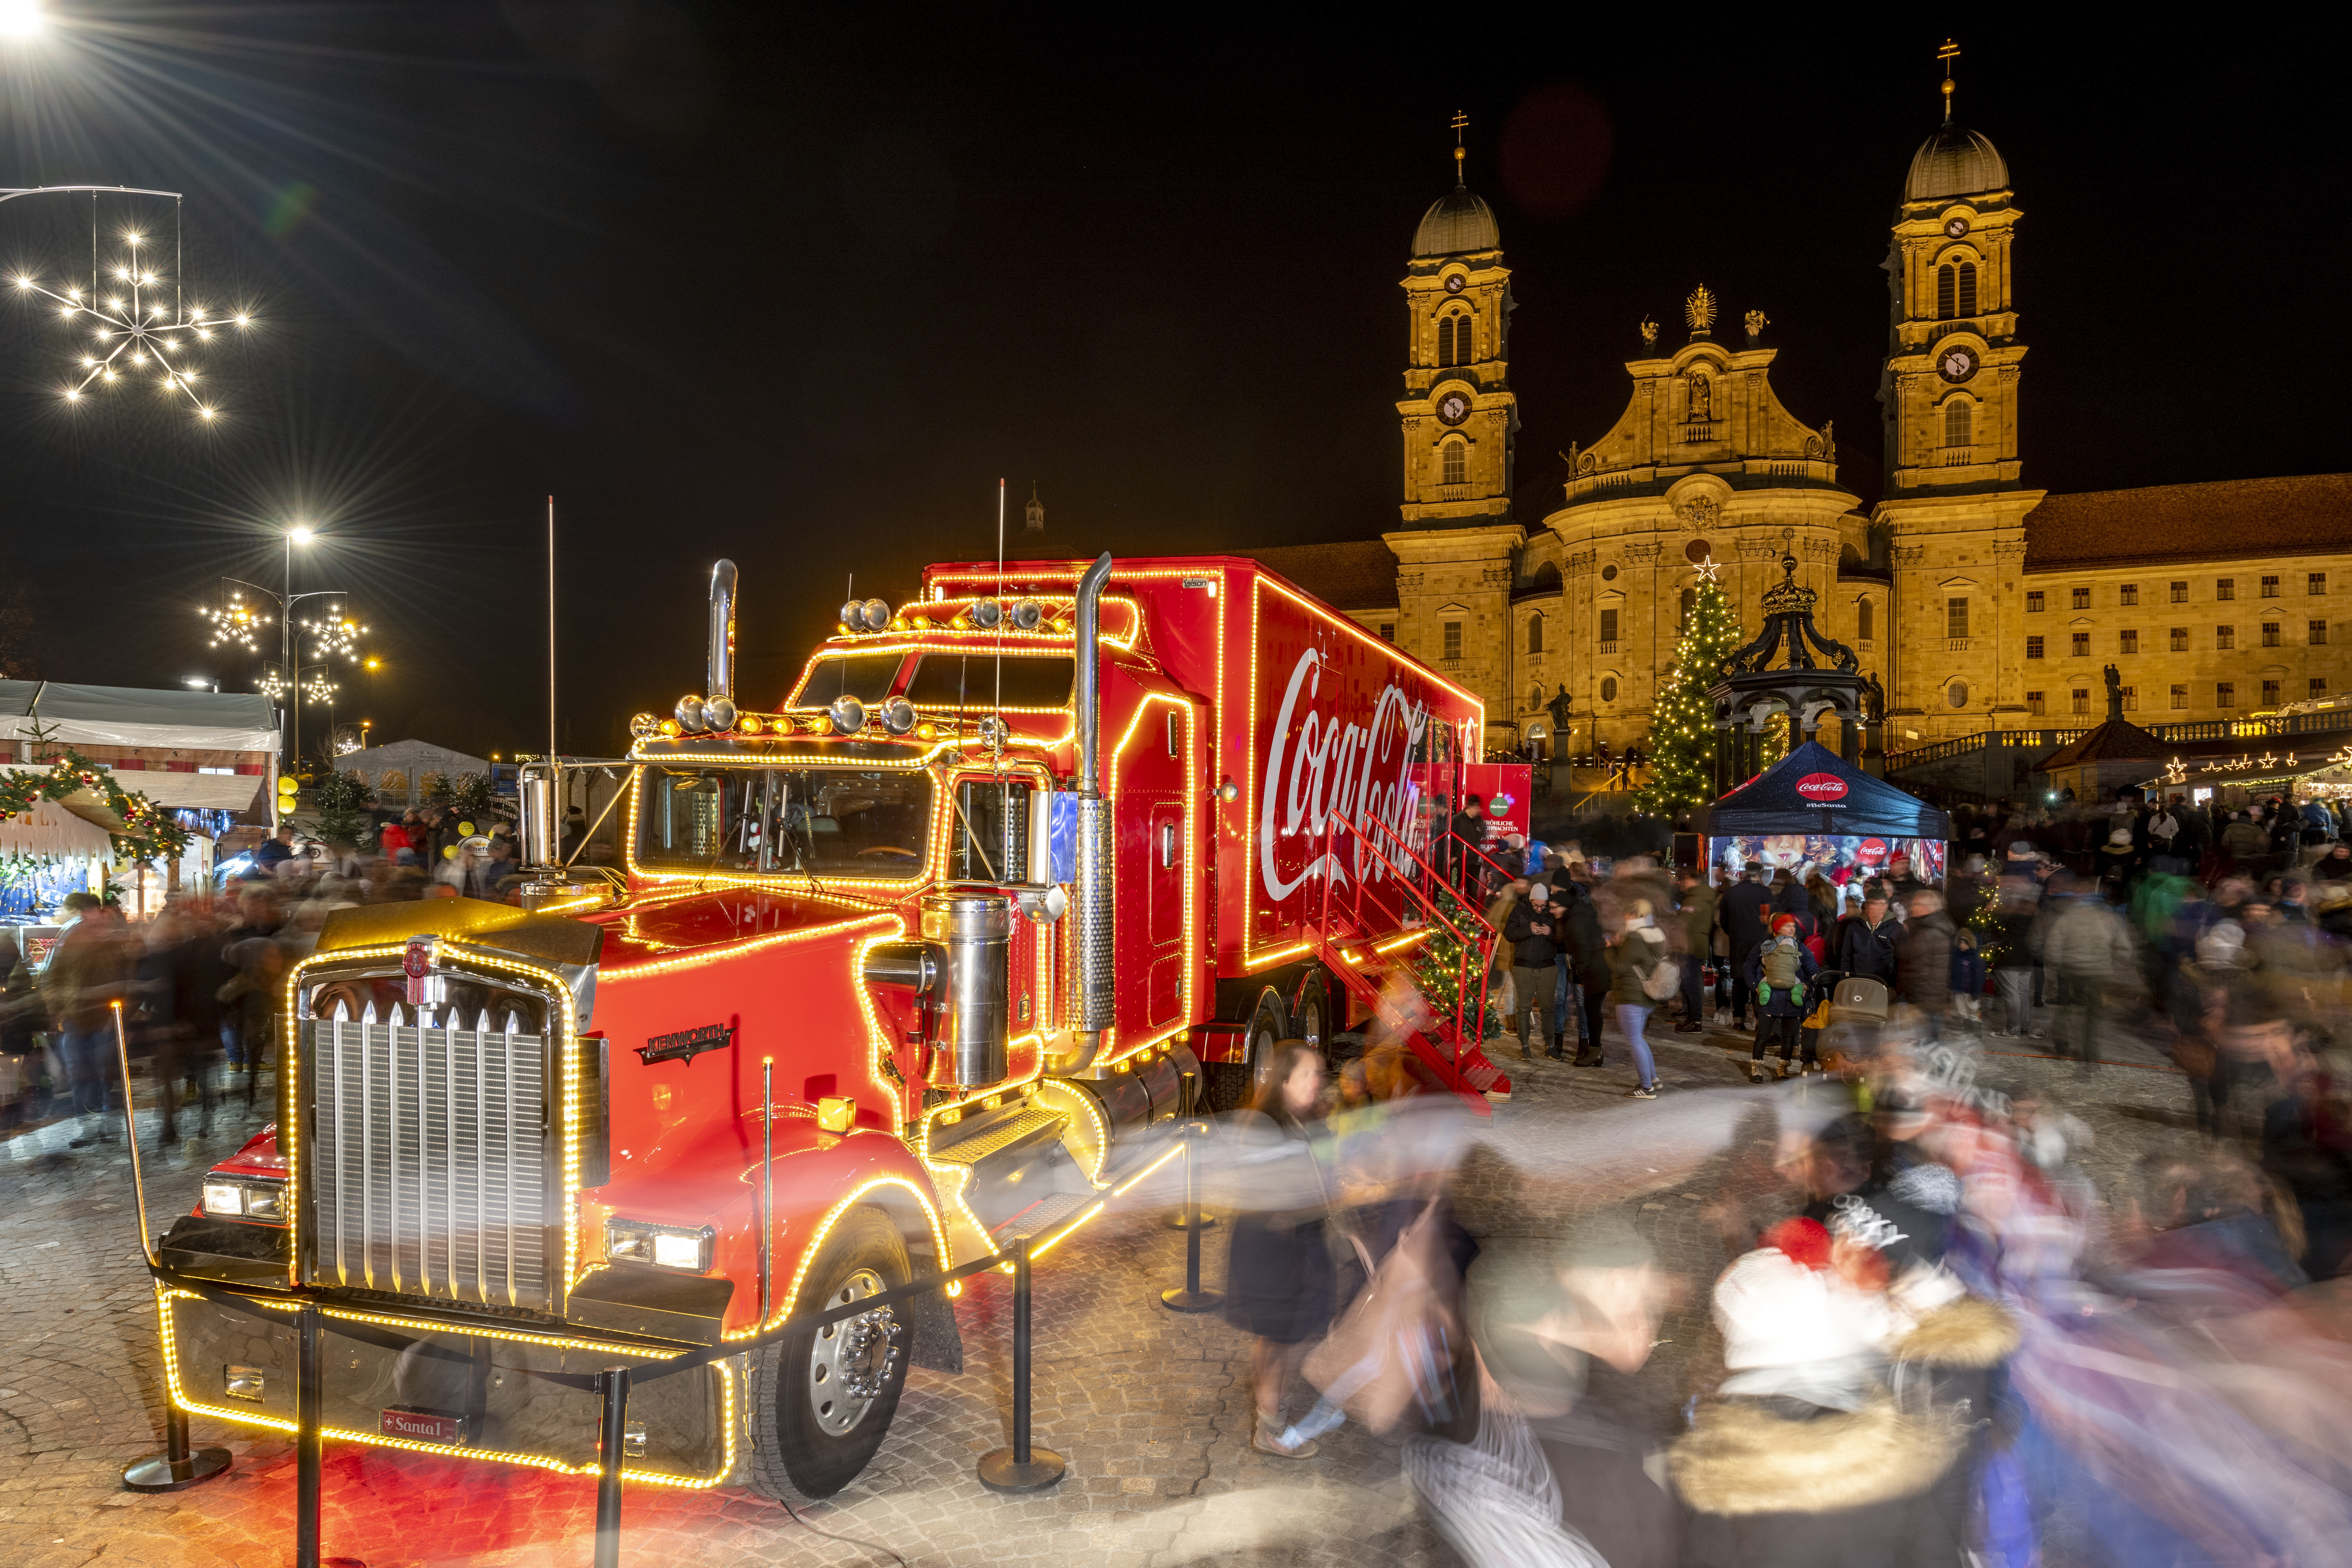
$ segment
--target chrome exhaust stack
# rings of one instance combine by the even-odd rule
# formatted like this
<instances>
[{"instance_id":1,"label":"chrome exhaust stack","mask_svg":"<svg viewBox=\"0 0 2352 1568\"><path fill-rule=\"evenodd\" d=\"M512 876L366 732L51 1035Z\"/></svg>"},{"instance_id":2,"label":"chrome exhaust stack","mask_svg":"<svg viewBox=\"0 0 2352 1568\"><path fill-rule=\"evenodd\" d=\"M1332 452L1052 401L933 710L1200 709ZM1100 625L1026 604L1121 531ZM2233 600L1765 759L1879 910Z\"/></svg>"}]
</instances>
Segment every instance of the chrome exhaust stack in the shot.
<instances>
[{"instance_id":1,"label":"chrome exhaust stack","mask_svg":"<svg viewBox=\"0 0 2352 1568\"><path fill-rule=\"evenodd\" d=\"M714 563L709 585L707 667L702 712L709 729L722 732L732 729L738 713L734 697L738 567L731 560L723 558Z\"/></svg>"},{"instance_id":2,"label":"chrome exhaust stack","mask_svg":"<svg viewBox=\"0 0 2352 1568\"><path fill-rule=\"evenodd\" d=\"M1108 804L1100 791L1099 748L1099 599L1113 562L1108 551L1090 566L1078 583L1075 617L1076 720L1079 755L1075 901L1072 926L1076 983L1069 1024L1075 1038L1070 1055L1048 1062L1051 1072L1066 1075L1086 1071L1100 1052L1104 1032L1115 1020L1111 842Z\"/></svg>"}]
</instances>

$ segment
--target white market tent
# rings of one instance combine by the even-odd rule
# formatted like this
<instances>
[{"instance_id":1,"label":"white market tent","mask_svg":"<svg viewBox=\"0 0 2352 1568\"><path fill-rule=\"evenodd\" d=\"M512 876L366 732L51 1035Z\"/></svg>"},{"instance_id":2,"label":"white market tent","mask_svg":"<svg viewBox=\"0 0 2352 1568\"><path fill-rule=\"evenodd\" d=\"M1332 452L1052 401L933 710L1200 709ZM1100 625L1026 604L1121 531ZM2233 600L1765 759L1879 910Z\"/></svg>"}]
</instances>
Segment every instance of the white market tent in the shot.
<instances>
[{"instance_id":1,"label":"white market tent","mask_svg":"<svg viewBox=\"0 0 2352 1568\"><path fill-rule=\"evenodd\" d=\"M0 857L24 856L47 860L80 859L106 860L111 857L111 841L108 830L72 813L54 800L38 800L30 811L0 820Z\"/></svg>"}]
</instances>

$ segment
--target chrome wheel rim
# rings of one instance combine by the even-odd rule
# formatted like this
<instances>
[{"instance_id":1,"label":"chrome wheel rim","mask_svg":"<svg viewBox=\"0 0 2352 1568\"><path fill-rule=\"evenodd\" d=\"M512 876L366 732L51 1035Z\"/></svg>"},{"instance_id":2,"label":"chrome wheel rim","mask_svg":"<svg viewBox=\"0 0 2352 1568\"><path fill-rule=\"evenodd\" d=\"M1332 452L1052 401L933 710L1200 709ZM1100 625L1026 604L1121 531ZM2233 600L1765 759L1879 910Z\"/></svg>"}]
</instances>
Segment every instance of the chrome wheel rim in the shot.
<instances>
[{"instance_id":1,"label":"chrome wheel rim","mask_svg":"<svg viewBox=\"0 0 2352 1568\"><path fill-rule=\"evenodd\" d=\"M820 1428L832 1436L845 1436L856 1428L887 1387L899 1355L899 1329L890 1307L885 1306L825 1325L816 1331L811 1351L808 1391L812 1409ZM861 1268L842 1284L824 1305L836 1308L880 1293L887 1287L873 1269Z\"/></svg>"}]
</instances>

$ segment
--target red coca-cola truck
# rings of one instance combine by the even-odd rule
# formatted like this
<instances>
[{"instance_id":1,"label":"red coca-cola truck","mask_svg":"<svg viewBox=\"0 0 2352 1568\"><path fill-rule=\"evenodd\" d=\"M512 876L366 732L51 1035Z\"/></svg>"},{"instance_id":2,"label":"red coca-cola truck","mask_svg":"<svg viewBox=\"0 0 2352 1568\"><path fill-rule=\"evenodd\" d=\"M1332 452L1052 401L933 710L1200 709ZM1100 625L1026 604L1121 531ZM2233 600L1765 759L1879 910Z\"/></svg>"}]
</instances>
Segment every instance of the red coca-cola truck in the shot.
<instances>
[{"instance_id":1,"label":"red coca-cola truck","mask_svg":"<svg viewBox=\"0 0 2352 1568\"><path fill-rule=\"evenodd\" d=\"M170 1395L187 1412L271 1427L292 1424L296 1305L323 1311L324 1426L337 1438L580 1472L595 1466L599 1403L563 1376L744 1342L746 1350L636 1387L625 1439L633 1479L833 1493L862 1469L886 1431L909 1364L961 1366L951 1286L822 1328L761 1339L797 1314L848 1303L1028 1239L1040 1258L1175 1148L1156 1125L1239 1102L1275 1042L1372 1026L1402 1043L1419 1085L1485 1106L1510 1087L1474 1046L1489 933L1446 889L1445 812L1483 730L1477 699L1248 559L936 565L910 603L852 602L777 707L741 707L734 697L736 568L713 570L706 683L667 715L637 717L616 870L556 864L550 764L524 778L524 841L533 870L514 905L454 898L341 910L285 983L279 1121L205 1179L201 1201L164 1237L161 1322Z\"/></svg>"}]
</instances>

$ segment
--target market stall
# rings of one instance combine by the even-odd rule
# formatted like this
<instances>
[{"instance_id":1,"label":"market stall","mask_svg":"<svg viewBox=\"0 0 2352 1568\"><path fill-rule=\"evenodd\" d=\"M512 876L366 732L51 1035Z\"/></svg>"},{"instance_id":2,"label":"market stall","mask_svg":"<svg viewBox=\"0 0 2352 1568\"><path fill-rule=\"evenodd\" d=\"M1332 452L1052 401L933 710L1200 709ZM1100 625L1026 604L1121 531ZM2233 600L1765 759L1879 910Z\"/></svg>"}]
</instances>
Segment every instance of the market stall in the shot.
<instances>
[{"instance_id":1,"label":"market stall","mask_svg":"<svg viewBox=\"0 0 2352 1568\"><path fill-rule=\"evenodd\" d=\"M1693 814L1691 826L1706 865L1724 868L1735 877L1746 862L1790 870L1801 879L1818 868L1838 888L1883 873L1896 857L1907 858L1919 879L1934 881L1946 875L1949 816L1883 779L1863 772L1818 742L1807 742L1738 787Z\"/></svg>"}]
</instances>

